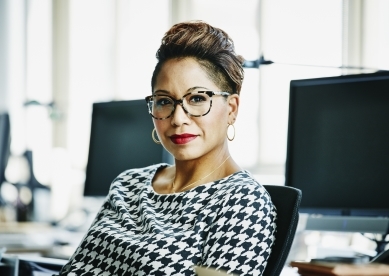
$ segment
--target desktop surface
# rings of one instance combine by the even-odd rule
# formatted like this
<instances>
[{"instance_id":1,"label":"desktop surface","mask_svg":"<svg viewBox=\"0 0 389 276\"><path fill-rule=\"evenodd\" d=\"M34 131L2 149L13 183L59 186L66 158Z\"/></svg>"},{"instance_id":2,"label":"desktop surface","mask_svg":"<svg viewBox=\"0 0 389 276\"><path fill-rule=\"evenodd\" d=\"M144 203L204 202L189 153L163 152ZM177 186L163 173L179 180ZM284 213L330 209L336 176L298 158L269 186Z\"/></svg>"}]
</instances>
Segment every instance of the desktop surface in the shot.
<instances>
[{"instance_id":1,"label":"desktop surface","mask_svg":"<svg viewBox=\"0 0 389 276\"><path fill-rule=\"evenodd\" d=\"M85 232L80 232L68 231L59 227L54 227L48 224L32 222L0 222L0 248L6 248L6 254L15 254L27 256L33 256L50 257L58 259L63 259L67 260L74 252L85 234Z\"/></svg>"}]
</instances>

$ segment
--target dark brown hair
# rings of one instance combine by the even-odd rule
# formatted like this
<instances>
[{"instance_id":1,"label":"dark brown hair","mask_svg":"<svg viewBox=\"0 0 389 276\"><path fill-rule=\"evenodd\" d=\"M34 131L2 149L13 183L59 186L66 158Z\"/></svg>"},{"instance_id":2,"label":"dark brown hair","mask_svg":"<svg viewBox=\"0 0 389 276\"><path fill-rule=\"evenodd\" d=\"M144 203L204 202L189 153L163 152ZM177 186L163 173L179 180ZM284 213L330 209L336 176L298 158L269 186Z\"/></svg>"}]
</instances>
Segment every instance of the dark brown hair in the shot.
<instances>
[{"instance_id":1,"label":"dark brown hair","mask_svg":"<svg viewBox=\"0 0 389 276\"><path fill-rule=\"evenodd\" d=\"M191 21L175 24L167 31L162 39L161 44L156 54L158 62L154 70L151 82L152 89L153 89L158 75L163 64L168 60L178 58L192 57L198 61L200 65L204 68L211 80L216 84L224 91L240 94L244 73L242 65L244 60L243 57L235 53L234 44L232 40L227 33L220 29L212 26L202 21Z\"/></svg>"}]
</instances>

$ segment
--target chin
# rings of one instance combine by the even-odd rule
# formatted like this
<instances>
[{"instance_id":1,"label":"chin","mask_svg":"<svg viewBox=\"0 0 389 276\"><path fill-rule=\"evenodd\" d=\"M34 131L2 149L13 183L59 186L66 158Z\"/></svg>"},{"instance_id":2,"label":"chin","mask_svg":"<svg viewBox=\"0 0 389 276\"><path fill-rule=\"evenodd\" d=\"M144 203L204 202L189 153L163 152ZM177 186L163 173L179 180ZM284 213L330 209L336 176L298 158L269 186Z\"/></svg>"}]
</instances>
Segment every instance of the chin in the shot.
<instances>
[{"instance_id":1,"label":"chin","mask_svg":"<svg viewBox=\"0 0 389 276\"><path fill-rule=\"evenodd\" d=\"M184 152L186 153L180 152L181 153L173 152L175 153L171 153L175 160L178 161L187 161L199 158L200 157L201 157L198 152L196 153L192 153Z\"/></svg>"}]
</instances>

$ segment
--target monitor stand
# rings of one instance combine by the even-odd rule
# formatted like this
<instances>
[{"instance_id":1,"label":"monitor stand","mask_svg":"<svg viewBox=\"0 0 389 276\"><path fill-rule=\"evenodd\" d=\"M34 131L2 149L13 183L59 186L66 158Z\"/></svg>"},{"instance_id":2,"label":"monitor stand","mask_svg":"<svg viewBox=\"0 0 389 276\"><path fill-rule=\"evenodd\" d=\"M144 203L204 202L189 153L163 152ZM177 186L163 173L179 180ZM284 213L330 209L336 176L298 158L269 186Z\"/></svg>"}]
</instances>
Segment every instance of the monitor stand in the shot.
<instances>
[{"instance_id":1,"label":"monitor stand","mask_svg":"<svg viewBox=\"0 0 389 276\"><path fill-rule=\"evenodd\" d=\"M363 235L376 243L376 249L377 255L384 251L386 246L389 242L385 238L389 236L389 218L385 217L374 217L352 216L308 215L305 228L306 230L323 231L349 232L362 233ZM380 234L383 236L380 240L367 237L364 233Z\"/></svg>"}]
</instances>

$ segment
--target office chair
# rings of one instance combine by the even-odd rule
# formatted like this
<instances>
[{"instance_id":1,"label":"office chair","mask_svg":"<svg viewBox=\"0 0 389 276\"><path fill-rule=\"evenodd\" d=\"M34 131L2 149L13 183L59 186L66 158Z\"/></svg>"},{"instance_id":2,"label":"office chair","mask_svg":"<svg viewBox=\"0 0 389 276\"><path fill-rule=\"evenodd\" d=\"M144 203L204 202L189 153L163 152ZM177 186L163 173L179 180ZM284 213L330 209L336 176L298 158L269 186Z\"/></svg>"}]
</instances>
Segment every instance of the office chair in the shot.
<instances>
[{"instance_id":1,"label":"office chair","mask_svg":"<svg viewBox=\"0 0 389 276\"><path fill-rule=\"evenodd\" d=\"M263 185L270 195L273 203L277 209L277 231L275 235L275 242L272 248L272 251L265 269L262 276L278 276L281 272L284 266L290 250L295 234L299 218L299 208L302 195L301 190L292 187L275 185Z\"/></svg>"},{"instance_id":2,"label":"office chair","mask_svg":"<svg viewBox=\"0 0 389 276\"><path fill-rule=\"evenodd\" d=\"M389 249L386 249L388 250L382 252L376 256L371 260L372 261L370 262L377 263L389 264Z\"/></svg>"}]
</instances>

